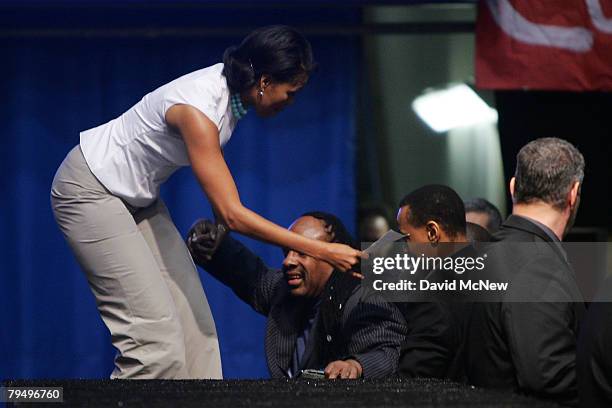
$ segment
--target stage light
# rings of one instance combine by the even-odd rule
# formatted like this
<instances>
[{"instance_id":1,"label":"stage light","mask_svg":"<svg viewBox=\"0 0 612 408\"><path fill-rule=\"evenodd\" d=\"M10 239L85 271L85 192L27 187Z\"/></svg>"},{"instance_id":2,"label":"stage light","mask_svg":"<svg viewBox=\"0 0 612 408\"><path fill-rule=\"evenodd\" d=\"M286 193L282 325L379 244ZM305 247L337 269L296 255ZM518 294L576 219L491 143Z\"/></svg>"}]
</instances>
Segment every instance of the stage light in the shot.
<instances>
[{"instance_id":1,"label":"stage light","mask_svg":"<svg viewBox=\"0 0 612 408\"><path fill-rule=\"evenodd\" d=\"M445 132L451 129L485 123L496 123L497 119L497 111L491 107L482 99L468 86L464 83L451 85L442 89L433 89L427 90L413 101L412 107L416 114L433 130L438 133Z\"/></svg>"}]
</instances>

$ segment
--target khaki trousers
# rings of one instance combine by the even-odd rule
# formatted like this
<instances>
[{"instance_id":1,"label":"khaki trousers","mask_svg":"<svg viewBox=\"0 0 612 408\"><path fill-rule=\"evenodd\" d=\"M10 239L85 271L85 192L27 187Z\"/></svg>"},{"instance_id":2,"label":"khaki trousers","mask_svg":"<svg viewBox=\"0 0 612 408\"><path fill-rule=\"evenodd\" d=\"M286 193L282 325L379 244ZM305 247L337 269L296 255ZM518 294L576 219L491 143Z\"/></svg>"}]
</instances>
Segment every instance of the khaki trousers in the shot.
<instances>
[{"instance_id":1,"label":"khaki trousers","mask_svg":"<svg viewBox=\"0 0 612 408\"><path fill-rule=\"evenodd\" d=\"M51 190L51 203L56 220L85 274L96 301L101 317L111 333L113 345L118 349L111 378L133 379L222 378L219 346L214 321L198 274L184 241L174 225L166 207L161 199L149 207L142 209L132 208L105 189L90 171L78 145L68 155L56 173Z\"/></svg>"}]
</instances>

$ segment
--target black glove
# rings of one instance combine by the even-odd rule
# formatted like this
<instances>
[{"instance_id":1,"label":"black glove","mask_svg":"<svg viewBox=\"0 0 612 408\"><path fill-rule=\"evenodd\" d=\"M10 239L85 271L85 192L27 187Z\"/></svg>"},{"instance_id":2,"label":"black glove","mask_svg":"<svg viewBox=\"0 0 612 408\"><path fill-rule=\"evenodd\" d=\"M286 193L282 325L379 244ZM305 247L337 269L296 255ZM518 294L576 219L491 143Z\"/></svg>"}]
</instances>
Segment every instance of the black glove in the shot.
<instances>
[{"instance_id":1,"label":"black glove","mask_svg":"<svg viewBox=\"0 0 612 408\"><path fill-rule=\"evenodd\" d=\"M226 227L222 224L213 222L207 219L200 219L195 222L190 229L187 238L186 244L196 264L201 265L206 263L212 259L212 257L228 231Z\"/></svg>"}]
</instances>

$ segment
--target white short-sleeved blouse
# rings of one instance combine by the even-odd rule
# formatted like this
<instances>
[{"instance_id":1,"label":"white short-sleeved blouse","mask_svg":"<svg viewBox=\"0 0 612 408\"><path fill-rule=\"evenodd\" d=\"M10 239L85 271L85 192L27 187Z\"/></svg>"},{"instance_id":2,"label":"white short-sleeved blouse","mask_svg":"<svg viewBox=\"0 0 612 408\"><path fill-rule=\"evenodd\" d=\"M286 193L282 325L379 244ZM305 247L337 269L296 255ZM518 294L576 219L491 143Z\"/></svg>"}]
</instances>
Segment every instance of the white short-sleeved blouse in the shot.
<instances>
[{"instance_id":1,"label":"white short-sleeved blouse","mask_svg":"<svg viewBox=\"0 0 612 408\"><path fill-rule=\"evenodd\" d=\"M158 197L161 184L178 168L189 165L186 147L180 134L166 125L165 116L168 109L176 104L188 104L198 109L210 119L218 128L221 147L228 142L237 122L230 109L230 94L225 77L222 74L223 64L217 64L212 66L187 74L149 93L122 115L104 124L80 133L80 145L85 158L93 174L110 192L136 207L145 207L153 203Z\"/></svg>"}]
</instances>

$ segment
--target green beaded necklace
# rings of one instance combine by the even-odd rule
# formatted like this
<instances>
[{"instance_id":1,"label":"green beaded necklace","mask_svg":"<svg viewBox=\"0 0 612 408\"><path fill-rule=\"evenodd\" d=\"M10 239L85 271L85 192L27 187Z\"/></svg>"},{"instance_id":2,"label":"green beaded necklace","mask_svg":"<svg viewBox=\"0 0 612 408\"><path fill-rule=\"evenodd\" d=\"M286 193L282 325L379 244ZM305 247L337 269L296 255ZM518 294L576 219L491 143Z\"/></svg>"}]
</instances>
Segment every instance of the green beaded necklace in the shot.
<instances>
[{"instance_id":1,"label":"green beaded necklace","mask_svg":"<svg viewBox=\"0 0 612 408\"><path fill-rule=\"evenodd\" d=\"M247 113L247 109L245 109L242 103L240 96L241 95L237 93L231 95L230 100L231 109L234 116L239 120L243 118Z\"/></svg>"}]
</instances>

